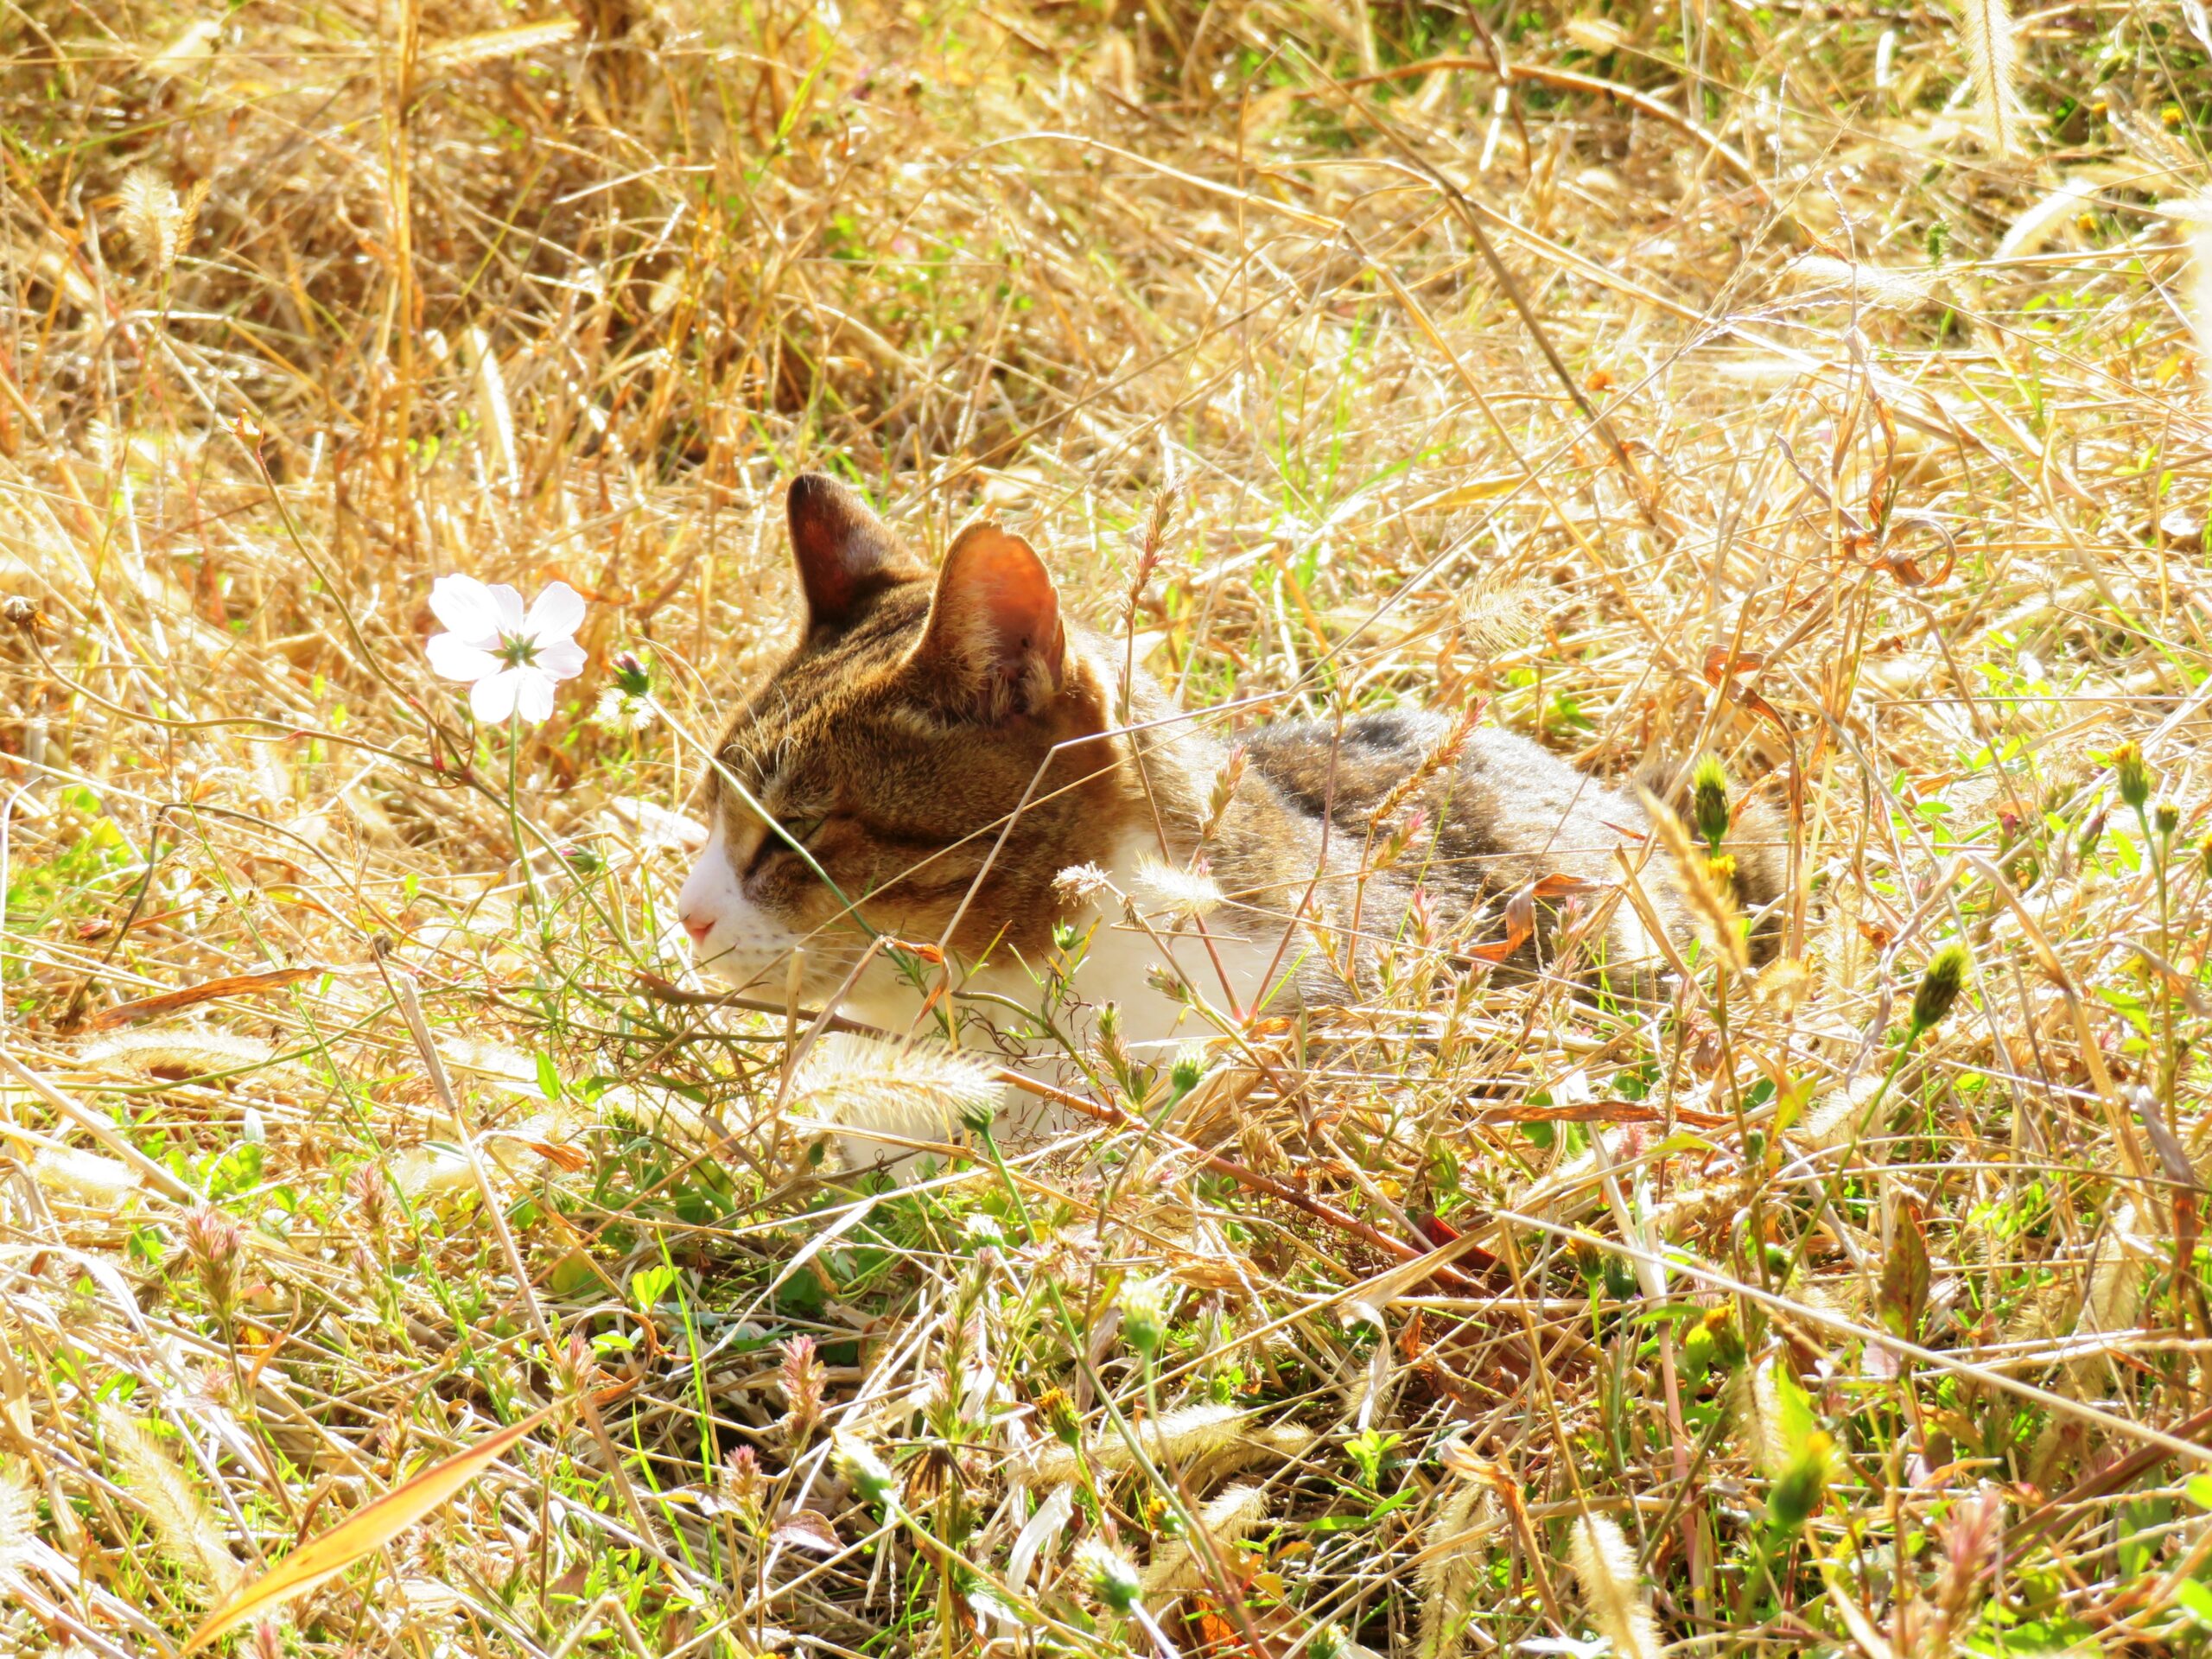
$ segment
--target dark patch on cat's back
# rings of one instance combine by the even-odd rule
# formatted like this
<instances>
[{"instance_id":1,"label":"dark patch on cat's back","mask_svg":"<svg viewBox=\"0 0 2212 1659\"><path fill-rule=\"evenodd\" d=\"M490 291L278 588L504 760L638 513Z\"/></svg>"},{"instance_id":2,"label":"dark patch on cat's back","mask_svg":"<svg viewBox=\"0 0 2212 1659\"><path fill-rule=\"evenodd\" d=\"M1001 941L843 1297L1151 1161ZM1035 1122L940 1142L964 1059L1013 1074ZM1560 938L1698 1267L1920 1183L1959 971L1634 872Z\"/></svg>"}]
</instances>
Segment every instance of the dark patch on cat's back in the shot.
<instances>
[{"instance_id":1,"label":"dark patch on cat's back","mask_svg":"<svg viewBox=\"0 0 2212 1659\"><path fill-rule=\"evenodd\" d=\"M1441 736L1445 724L1439 716L1402 710L1384 710L1352 716L1340 724L1324 721L1287 721L1259 728L1245 738L1253 765L1290 800L1313 817L1332 816L1340 823L1366 815L1421 761Z\"/></svg>"}]
</instances>

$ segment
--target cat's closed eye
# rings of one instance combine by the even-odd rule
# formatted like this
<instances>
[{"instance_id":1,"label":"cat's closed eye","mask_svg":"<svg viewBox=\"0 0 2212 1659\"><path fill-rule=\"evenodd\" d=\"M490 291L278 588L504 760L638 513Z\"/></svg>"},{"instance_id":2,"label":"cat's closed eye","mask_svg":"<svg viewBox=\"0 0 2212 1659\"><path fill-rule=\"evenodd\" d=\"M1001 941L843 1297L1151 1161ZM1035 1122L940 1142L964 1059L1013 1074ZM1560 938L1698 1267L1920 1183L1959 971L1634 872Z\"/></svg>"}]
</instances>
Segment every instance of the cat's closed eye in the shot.
<instances>
[{"instance_id":1,"label":"cat's closed eye","mask_svg":"<svg viewBox=\"0 0 2212 1659\"><path fill-rule=\"evenodd\" d=\"M755 849L747 871L748 874L763 868L777 855L804 847L820 830L827 818L822 816L779 819L763 837Z\"/></svg>"}]
</instances>

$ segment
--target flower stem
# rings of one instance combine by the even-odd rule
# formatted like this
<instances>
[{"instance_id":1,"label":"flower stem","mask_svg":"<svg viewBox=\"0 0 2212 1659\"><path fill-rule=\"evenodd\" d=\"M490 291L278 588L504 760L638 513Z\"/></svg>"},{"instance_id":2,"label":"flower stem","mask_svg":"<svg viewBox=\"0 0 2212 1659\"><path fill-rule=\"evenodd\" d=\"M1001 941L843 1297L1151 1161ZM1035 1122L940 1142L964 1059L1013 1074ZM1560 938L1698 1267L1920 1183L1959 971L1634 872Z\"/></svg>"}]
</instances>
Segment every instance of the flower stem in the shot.
<instances>
[{"instance_id":1,"label":"flower stem","mask_svg":"<svg viewBox=\"0 0 2212 1659\"><path fill-rule=\"evenodd\" d=\"M537 918L543 936L550 940L550 923L537 886L530 855L525 841L518 807L518 775L520 740L519 714L511 715L508 725L509 751L505 802L513 845L529 895L531 907Z\"/></svg>"}]
</instances>

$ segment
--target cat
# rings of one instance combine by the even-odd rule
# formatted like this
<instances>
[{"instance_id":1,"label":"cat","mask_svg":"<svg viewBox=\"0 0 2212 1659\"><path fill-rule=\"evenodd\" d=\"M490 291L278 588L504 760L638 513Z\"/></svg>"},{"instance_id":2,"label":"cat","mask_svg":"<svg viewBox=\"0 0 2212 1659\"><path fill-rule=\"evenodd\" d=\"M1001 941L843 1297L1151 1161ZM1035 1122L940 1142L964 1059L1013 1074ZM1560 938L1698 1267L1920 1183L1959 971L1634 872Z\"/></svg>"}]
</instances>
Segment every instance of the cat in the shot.
<instances>
[{"instance_id":1,"label":"cat","mask_svg":"<svg viewBox=\"0 0 2212 1659\"><path fill-rule=\"evenodd\" d=\"M1123 651L1065 616L1046 564L1023 537L988 521L963 530L934 574L850 487L810 473L790 484L786 518L806 614L798 643L734 716L705 779L710 837L679 894L678 913L699 968L752 996L783 1003L797 953L799 1001L900 1033L951 1013L1011 1051L1047 1033L1084 1041L1111 1001L1122 1045L1153 1062L1234 1020L1351 1000L1409 929L1427 938L1486 923L1503 944L1452 939L1465 965L1489 958L1519 974L1553 970L1563 949L1610 981L1658 967L1662 954L1629 902L1615 849L1628 849L1652 914L1684 945L1693 931L1677 870L1662 849L1642 856L1651 822L1641 804L1511 732L1402 710L1260 726L1237 753L1202 731ZM1779 893L1779 860L1770 841L1732 839L1737 897L1755 912ZM945 950L943 969L875 938ZM1395 836L1403 842L1388 871L1370 868Z\"/></svg>"}]
</instances>

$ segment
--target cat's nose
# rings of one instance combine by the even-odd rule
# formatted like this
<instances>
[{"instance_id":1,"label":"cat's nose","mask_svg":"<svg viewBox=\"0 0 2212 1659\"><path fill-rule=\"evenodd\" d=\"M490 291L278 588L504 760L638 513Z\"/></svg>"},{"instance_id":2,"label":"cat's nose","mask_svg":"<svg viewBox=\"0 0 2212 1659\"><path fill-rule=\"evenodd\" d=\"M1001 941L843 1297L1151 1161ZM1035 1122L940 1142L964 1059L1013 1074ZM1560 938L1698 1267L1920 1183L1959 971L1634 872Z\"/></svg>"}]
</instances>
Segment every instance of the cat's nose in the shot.
<instances>
[{"instance_id":1,"label":"cat's nose","mask_svg":"<svg viewBox=\"0 0 2212 1659\"><path fill-rule=\"evenodd\" d=\"M714 925L713 917L702 912L687 911L679 918L683 929L696 944L703 944Z\"/></svg>"}]
</instances>

